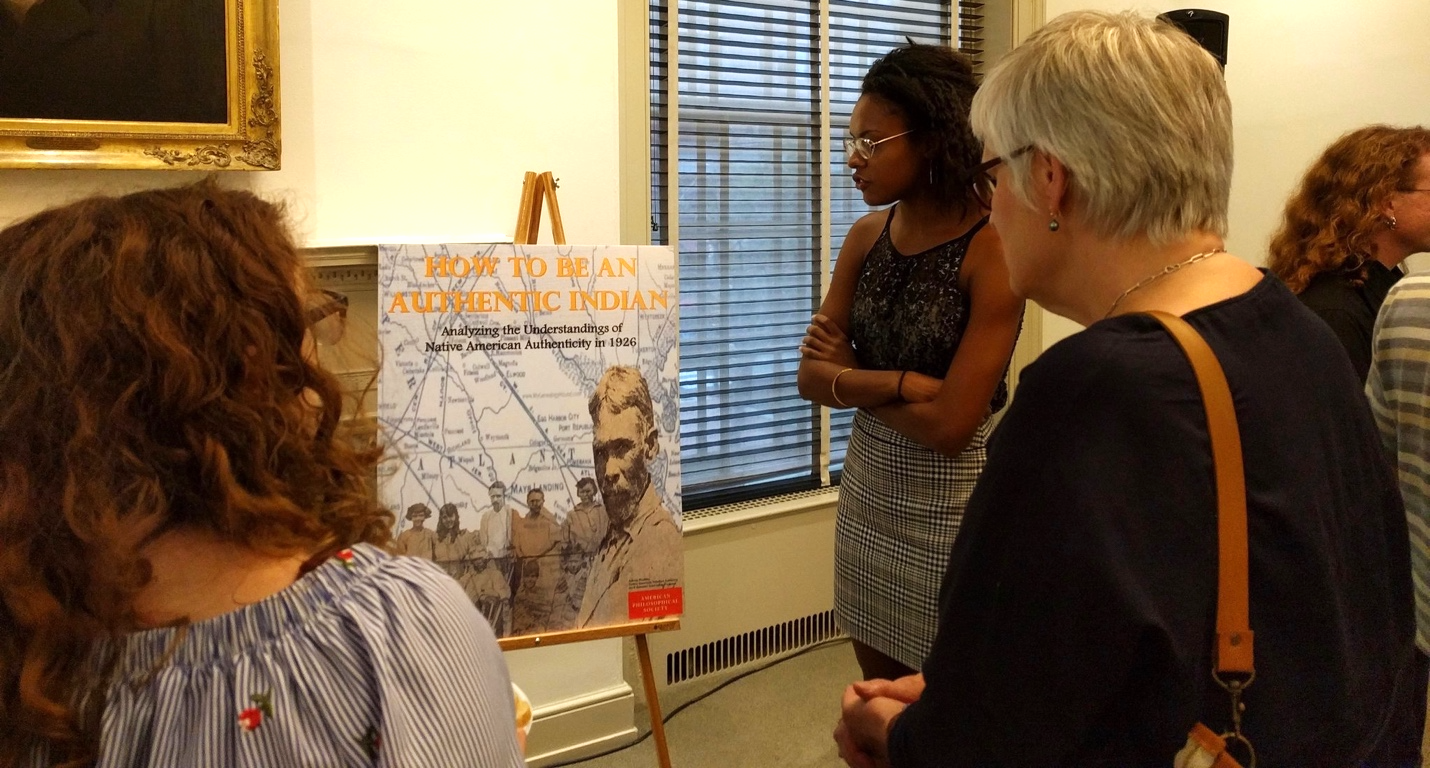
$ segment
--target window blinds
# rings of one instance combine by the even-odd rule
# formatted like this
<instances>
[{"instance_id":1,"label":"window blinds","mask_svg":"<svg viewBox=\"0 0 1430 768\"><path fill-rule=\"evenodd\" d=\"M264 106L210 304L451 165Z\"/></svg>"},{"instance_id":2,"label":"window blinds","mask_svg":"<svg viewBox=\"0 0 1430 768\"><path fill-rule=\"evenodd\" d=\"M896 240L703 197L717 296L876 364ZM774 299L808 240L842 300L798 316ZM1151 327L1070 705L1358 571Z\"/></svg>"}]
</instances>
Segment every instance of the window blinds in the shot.
<instances>
[{"instance_id":1,"label":"window blinds","mask_svg":"<svg viewBox=\"0 0 1430 768\"><path fill-rule=\"evenodd\" d=\"M820 297L824 248L836 253L850 224L869 210L850 183L840 146L863 74L874 59L909 38L918 42L952 44L952 4L930 0L829 0L827 40L822 38L818 0L756 0L711 2L655 0L649 5L652 187L652 242L669 243L672 229L678 230L681 297L681 423L683 483L686 509L818 486L823 472L820 439L825 411L799 398L796 386L799 341ZM831 424L830 470L839 471L852 412L834 413ZM668 105L670 37L675 31L678 120L671 121ZM830 112L832 156L822 155L821 115L826 102ZM678 130L678 174L668 177L669 130ZM829 88L821 87L821 48L828 45ZM826 173L832 182L828 211L821 204L821 188ZM825 218L833 236L827 244L820 235ZM679 222L670 221L672 191Z\"/></svg>"},{"instance_id":2,"label":"window blinds","mask_svg":"<svg viewBox=\"0 0 1430 768\"><path fill-rule=\"evenodd\" d=\"M859 97L862 77L877 58L910 39L919 43L949 43L951 38L951 4L932 0L920 1L881 2L877 0L830 0L830 86L831 126L837 140L847 133L850 115ZM831 186L831 254L837 255L848 230L857 219L871 210L849 180L852 172L841 153L836 153L828 167L834 182ZM841 470L854 413L852 409L830 410L830 471L835 473Z\"/></svg>"}]
</instances>

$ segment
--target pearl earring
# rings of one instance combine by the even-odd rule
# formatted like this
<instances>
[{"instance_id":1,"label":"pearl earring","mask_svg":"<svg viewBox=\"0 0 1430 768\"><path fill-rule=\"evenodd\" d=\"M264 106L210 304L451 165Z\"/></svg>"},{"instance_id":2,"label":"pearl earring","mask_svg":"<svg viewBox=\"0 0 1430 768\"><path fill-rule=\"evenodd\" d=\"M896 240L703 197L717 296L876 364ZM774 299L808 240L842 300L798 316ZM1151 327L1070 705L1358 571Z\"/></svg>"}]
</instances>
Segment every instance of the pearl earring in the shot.
<instances>
[{"instance_id":1,"label":"pearl earring","mask_svg":"<svg viewBox=\"0 0 1430 768\"><path fill-rule=\"evenodd\" d=\"M1048 226L1049 231L1053 232L1057 232L1060 228L1060 224L1056 218L1052 218L1049 223Z\"/></svg>"},{"instance_id":2,"label":"pearl earring","mask_svg":"<svg viewBox=\"0 0 1430 768\"><path fill-rule=\"evenodd\" d=\"M1391 229L1395 229L1397 225L1397 219L1392 215L1386 220L1387 226Z\"/></svg>"}]
</instances>

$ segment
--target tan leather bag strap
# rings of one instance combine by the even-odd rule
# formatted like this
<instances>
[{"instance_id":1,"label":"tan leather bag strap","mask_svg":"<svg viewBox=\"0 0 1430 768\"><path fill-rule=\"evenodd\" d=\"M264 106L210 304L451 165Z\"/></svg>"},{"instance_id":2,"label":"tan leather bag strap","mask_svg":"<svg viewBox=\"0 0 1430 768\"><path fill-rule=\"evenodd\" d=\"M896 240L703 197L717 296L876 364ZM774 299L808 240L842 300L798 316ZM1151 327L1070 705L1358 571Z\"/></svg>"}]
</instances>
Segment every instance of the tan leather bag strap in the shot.
<instances>
[{"instance_id":1,"label":"tan leather bag strap","mask_svg":"<svg viewBox=\"0 0 1430 768\"><path fill-rule=\"evenodd\" d=\"M1215 664L1216 672L1253 675L1253 634L1249 625L1249 568L1246 496L1241 444L1233 401L1223 370L1215 354L1196 330L1179 317L1164 312L1155 311L1146 313L1162 324L1178 343L1194 369L1205 407L1214 463L1218 508L1218 579Z\"/></svg>"}]
</instances>

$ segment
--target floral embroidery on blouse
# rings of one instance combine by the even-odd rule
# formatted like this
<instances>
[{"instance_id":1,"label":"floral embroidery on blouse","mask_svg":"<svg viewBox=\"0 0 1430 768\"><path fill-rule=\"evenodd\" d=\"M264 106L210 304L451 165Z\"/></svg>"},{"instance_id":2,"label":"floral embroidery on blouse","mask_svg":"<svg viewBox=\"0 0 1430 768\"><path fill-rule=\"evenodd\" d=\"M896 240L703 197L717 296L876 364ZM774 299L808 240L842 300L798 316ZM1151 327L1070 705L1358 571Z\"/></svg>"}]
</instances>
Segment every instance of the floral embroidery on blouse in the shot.
<instances>
[{"instance_id":1,"label":"floral embroidery on blouse","mask_svg":"<svg viewBox=\"0 0 1430 768\"><path fill-rule=\"evenodd\" d=\"M271 718L273 713L271 701L271 692L250 695L250 700L255 706L242 710L238 716L238 722L245 732L251 732L257 729L262 723L265 716Z\"/></svg>"},{"instance_id":2,"label":"floral embroidery on blouse","mask_svg":"<svg viewBox=\"0 0 1430 768\"><path fill-rule=\"evenodd\" d=\"M353 562L354 554L352 549L343 549L338 551L335 556L340 560L345 568L350 569L353 567Z\"/></svg>"}]
</instances>

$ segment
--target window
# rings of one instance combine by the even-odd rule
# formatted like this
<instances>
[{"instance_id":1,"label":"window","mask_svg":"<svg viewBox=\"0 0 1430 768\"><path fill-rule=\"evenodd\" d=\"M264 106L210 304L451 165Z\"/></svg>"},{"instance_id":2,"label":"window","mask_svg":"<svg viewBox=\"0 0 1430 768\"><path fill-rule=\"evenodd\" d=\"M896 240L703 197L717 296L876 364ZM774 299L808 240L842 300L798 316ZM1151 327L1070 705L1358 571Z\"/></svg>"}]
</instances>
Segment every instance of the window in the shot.
<instances>
[{"instance_id":1,"label":"window","mask_svg":"<svg viewBox=\"0 0 1430 768\"><path fill-rule=\"evenodd\" d=\"M683 482L686 509L822 486L838 475L853 413L829 411L800 399L796 387L799 339L817 306L845 232L868 209L850 184L840 144L865 71L874 59L906 40L953 45L955 13L963 47L976 57L981 3L928 0L828 0L824 15L819 0L653 0L649 5L652 242L675 245L679 255L681 294L681 417ZM670 179L667 162L670 130L678 132L678 173ZM670 119L671 48L675 51L677 120Z\"/></svg>"}]
</instances>

